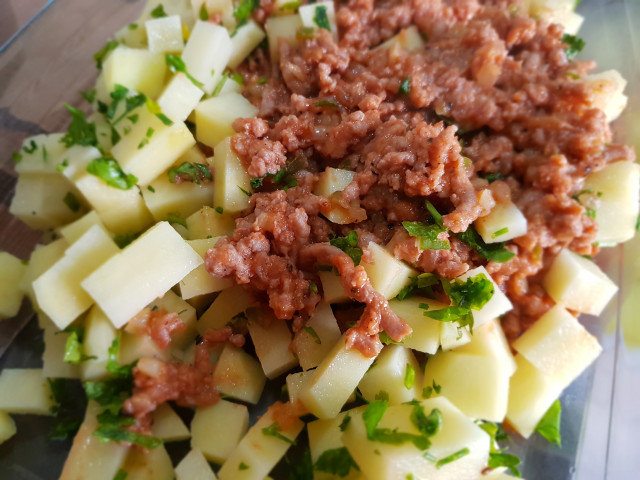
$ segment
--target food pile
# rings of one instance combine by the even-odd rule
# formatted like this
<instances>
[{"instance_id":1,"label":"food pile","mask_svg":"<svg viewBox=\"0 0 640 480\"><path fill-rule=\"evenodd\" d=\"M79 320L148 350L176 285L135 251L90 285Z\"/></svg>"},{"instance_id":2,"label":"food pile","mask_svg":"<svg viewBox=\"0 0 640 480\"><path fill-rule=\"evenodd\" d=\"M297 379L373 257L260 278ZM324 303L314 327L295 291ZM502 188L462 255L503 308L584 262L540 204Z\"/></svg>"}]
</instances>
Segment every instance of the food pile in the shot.
<instances>
[{"instance_id":1,"label":"food pile","mask_svg":"<svg viewBox=\"0 0 640 480\"><path fill-rule=\"evenodd\" d=\"M0 371L0 441L16 434L9 413L55 415L54 438L75 437L60 479L263 479L285 470L295 479L502 479L520 475L520 459L504 450L508 434L529 437L535 433L560 446L560 393L592 363L602 349L576 318L579 313L600 315L618 289L592 260L599 250L632 239L638 218L640 171L631 147L615 143L608 125L626 106L625 81L616 70L591 74L596 64L574 58L585 45L577 35L582 20L572 0L362 0L309 2L277 0L149 0L138 20L123 28L95 56L99 75L82 108L65 105L71 117L68 131L27 138L13 158L19 177L10 211L32 228L54 232L24 263L7 253L0 253L0 315L17 315L23 293L30 299L46 340L42 368ZM174 466L164 444L190 440L192 450ZM267 401L266 381L283 387L280 401ZM68 395L79 379L85 392L86 399Z\"/></svg>"}]
</instances>

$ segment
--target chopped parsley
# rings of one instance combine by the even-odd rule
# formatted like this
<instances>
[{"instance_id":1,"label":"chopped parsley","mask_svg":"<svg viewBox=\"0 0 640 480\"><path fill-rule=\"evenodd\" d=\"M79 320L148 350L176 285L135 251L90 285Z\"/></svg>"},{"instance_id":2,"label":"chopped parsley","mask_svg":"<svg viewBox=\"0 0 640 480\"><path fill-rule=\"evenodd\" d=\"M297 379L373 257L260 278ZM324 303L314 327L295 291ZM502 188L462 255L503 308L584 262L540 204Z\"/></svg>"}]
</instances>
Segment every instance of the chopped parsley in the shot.
<instances>
[{"instance_id":1,"label":"chopped parsley","mask_svg":"<svg viewBox=\"0 0 640 480\"><path fill-rule=\"evenodd\" d=\"M109 186L123 190L127 190L133 188L136 184L138 180L133 174L125 174L116 160L112 158L100 157L91 161L87 167L87 172L103 180Z\"/></svg>"},{"instance_id":2,"label":"chopped parsley","mask_svg":"<svg viewBox=\"0 0 640 480\"><path fill-rule=\"evenodd\" d=\"M331 32L331 27L328 16L327 11L327 6L316 6L313 20L316 25L321 29L325 29Z\"/></svg>"},{"instance_id":3,"label":"chopped parsley","mask_svg":"<svg viewBox=\"0 0 640 480\"><path fill-rule=\"evenodd\" d=\"M150 113L154 114L163 124L167 126L171 126L174 122L167 117L167 116L163 114L160 107L157 103L147 97L145 102L146 106Z\"/></svg>"},{"instance_id":4,"label":"chopped parsley","mask_svg":"<svg viewBox=\"0 0 640 480\"><path fill-rule=\"evenodd\" d=\"M96 67L99 69L102 69L104 61L109 53L118 47L119 44L120 43L114 40L109 40L102 49L95 53L93 57L96 63Z\"/></svg>"},{"instance_id":5,"label":"chopped parsley","mask_svg":"<svg viewBox=\"0 0 640 480\"><path fill-rule=\"evenodd\" d=\"M432 386L428 386L423 388L422 394L423 398L430 398L433 394L435 391L435 394L440 394L441 390L441 385L438 385L434 379L432 382Z\"/></svg>"},{"instance_id":6,"label":"chopped parsley","mask_svg":"<svg viewBox=\"0 0 640 480\"><path fill-rule=\"evenodd\" d=\"M325 451L320 455L315 463L314 468L317 471L324 472L342 477L346 477L350 472L352 468L359 471L359 468L351 456L346 447L341 447L337 448L331 449Z\"/></svg>"},{"instance_id":7,"label":"chopped parsley","mask_svg":"<svg viewBox=\"0 0 640 480\"><path fill-rule=\"evenodd\" d=\"M119 248L123 249L130 244L139 237L141 233L133 233L131 234L118 234L114 237L114 241Z\"/></svg>"},{"instance_id":8,"label":"chopped parsley","mask_svg":"<svg viewBox=\"0 0 640 480\"><path fill-rule=\"evenodd\" d=\"M324 99L316 101L312 104L315 106L322 107L337 108L341 108L341 107L338 103L328 100Z\"/></svg>"},{"instance_id":9,"label":"chopped parsley","mask_svg":"<svg viewBox=\"0 0 640 480\"><path fill-rule=\"evenodd\" d=\"M402 224L409 235L420 240L420 246L421 250L450 250L450 244L448 240L441 240L437 237L447 229L435 224L429 224L422 222L417 222L403 221Z\"/></svg>"},{"instance_id":10,"label":"chopped parsley","mask_svg":"<svg viewBox=\"0 0 640 480\"><path fill-rule=\"evenodd\" d=\"M559 446L561 446L561 436L560 432L561 414L561 404L559 400L556 400L551 406L537 425L535 431L545 438L549 442Z\"/></svg>"},{"instance_id":11,"label":"chopped parsley","mask_svg":"<svg viewBox=\"0 0 640 480\"><path fill-rule=\"evenodd\" d=\"M21 162L23 158L23 156L20 152L16 151L13 151L11 155L14 163L17 164Z\"/></svg>"},{"instance_id":12,"label":"chopped parsley","mask_svg":"<svg viewBox=\"0 0 640 480\"><path fill-rule=\"evenodd\" d=\"M23 146L23 151L29 154L33 154L38 148L38 146L34 140L32 139L31 139L28 145Z\"/></svg>"},{"instance_id":13,"label":"chopped parsley","mask_svg":"<svg viewBox=\"0 0 640 480\"><path fill-rule=\"evenodd\" d=\"M321 344L321 340L316 331L311 327L307 325L303 327L303 330L310 336L311 336L316 344Z\"/></svg>"},{"instance_id":14,"label":"chopped parsley","mask_svg":"<svg viewBox=\"0 0 640 480\"><path fill-rule=\"evenodd\" d=\"M150 16L153 18L158 18L167 17L167 15L165 11L164 10L163 4L160 3L159 5L150 12Z\"/></svg>"},{"instance_id":15,"label":"chopped parsley","mask_svg":"<svg viewBox=\"0 0 640 480\"><path fill-rule=\"evenodd\" d=\"M407 390L411 390L415 385L415 381L416 375L415 368L409 363L407 363L405 371L404 381L404 385Z\"/></svg>"},{"instance_id":16,"label":"chopped parsley","mask_svg":"<svg viewBox=\"0 0 640 480\"><path fill-rule=\"evenodd\" d=\"M97 89L93 88L85 92L79 92L83 99L84 99L89 103L93 103L96 97L96 90Z\"/></svg>"},{"instance_id":17,"label":"chopped parsley","mask_svg":"<svg viewBox=\"0 0 640 480\"><path fill-rule=\"evenodd\" d=\"M223 208L219 206L215 207L215 209L217 213L222 215L223 213Z\"/></svg>"},{"instance_id":18,"label":"chopped parsley","mask_svg":"<svg viewBox=\"0 0 640 480\"><path fill-rule=\"evenodd\" d=\"M178 166L168 169L168 175L170 183L176 183L177 180L183 181L187 181L198 184L212 181L213 179L211 172L206 164L186 162L184 162Z\"/></svg>"},{"instance_id":19,"label":"chopped parsley","mask_svg":"<svg viewBox=\"0 0 640 480\"><path fill-rule=\"evenodd\" d=\"M238 28L246 23L250 17L253 12L259 8L260 4L260 0L241 0L239 5L238 5L233 12L234 17L238 23Z\"/></svg>"},{"instance_id":20,"label":"chopped parsley","mask_svg":"<svg viewBox=\"0 0 640 480\"><path fill-rule=\"evenodd\" d=\"M466 447L448 456L441 459L436 462L436 468L440 468L445 465L453 462L469 454L470 450Z\"/></svg>"},{"instance_id":21,"label":"chopped parsley","mask_svg":"<svg viewBox=\"0 0 640 480\"><path fill-rule=\"evenodd\" d=\"M67 193L63 199L63 201L68 208L72 211L74 212L78 212L82 207L82 205L76 196L71 192L67 192Z\"/></svg>"},{"instance_id":22,"label":"chopped parsley","mask_svg":"<svg viewBox=\"0 0 640 480\"><path fill-rule=\"evenodd\" d=\"M457 238L466 243L486 259L498 263L505 263L516 255L514 253L505 248L505 243L500 243L486 244L472 225L464 232L455 234Z\"/></svg>"},{"instance_id":23,"label":"chopped parsley","mask_svg":"<svg viewBox=\"0 0 640 480\"><path fill-rule=\"evenodd\" d=\"M348 255L353 261L356 266L360 264L363 253L362 249L358 247L358 236L355 231L351 231L344 237L339 237L335 236L332 238L330 238L330 244L340 249Z\"/></svg>"},{"instance_id":24,"label":"chopped parsley","mask_svg":"<svg viewBox=\"0 0 640 480\"><path fill-rule=\"evenodd\" d=\"M129 474L125 471L121 469L119 469L115 476L114 475L113 480L126 480L128 475Z\"/></svg>"},{"instance_id":25,"label":"chopped parsley","mask_svg":"<svg viewBox=\"0 0 640 480\"><path fill-rule=\"evenodd\" d=\"M179 72L183 73L194 85L200 88L203 86L203 83L199 81L189 74L187 70L186 65L180 56L170 53L165 55L165 61L170 70L174 73Z\"/></svg>"},{"instance_id":26,"label":"chopped parsley","mask_svg":"<svg viewBox=\"0 0 640 480\"><path fill-rule=\"evenodd\" d=\"M206 6L206 2L203 2L199 10L199 19L203 21L208 21L209 19L209 13L207 10Z\"/></svg>"},{"instance_id":27,"label":"chopped parsley","mask_svg":"<svg viewBox=\"0 0 640 480\"><path fill-rule=\"evenodd\" d=\"M135 424L135 418L112 413L111 411L106 410L97 416L99 424L98 428L94 431L93 435L104 441L115 441L116 443L125 442L135 444L147 449L151 449L159 447L163 442L158 438L148 435L141 434L125 429L125 427L129 427Z\"/></svg>"},{"instance_id":28,"label":"chopped parsley","mask_svg":"<svg viewBox=\"0 0 640 480\"><path fill-rule=\"evenodd\" d=\"M248 191L241 187L242 186L237 185L240 191L246 195L246 196L251 197L252 195L252 193Z\"/></svg>"},{"instance_id":29,"label":"chopped parsley","mask_svg":"<svg viewBox=\"0 0 640 480\"><path fill-rule=\"evenodd\" d=\"M275 422L269 426L262 429L263 435L277 438L291 445L295 445L296 443L295 441L290 439L282 434L279 426L277 422Z\"/></svg>"},{"instance_id":30,"label":"chopped parsley","mask_svg":"<svg viewBox=\"0 0 640 480\"><path fill-rule=\"evenodd\" d=\"M580 52L581 52L586 45L586 42L580 37L569 34L564 34L561 39L562 43L566 44L567 46L565 49L566 55L568 60L572 60Z\"/></svg>"},{"instance_id":31,"label":"chopped parsley","mask_svg":"<svg viewBox=\"0 0 640 480\"><path fill-rule=\"evenodd\" d=\"M54 416L53 425L49 433L50 440L65 440L75 435L82 422L82 414L86 408L85 396L77 393L77 384L72 380L61 378L47 378L50 387L53 404L50 411Z\"/></svg>"},{"instance_id":32,"label":"chopped parsley","mask_svg":"<svg viewBox=\"0 0 640 480\"><path fill-rule=\"evenodd\" d=\"M493 469L501 467L506 467L513 475L517 477L521 477L521 474L518 468L518 466L521 462L517 456L512 454L496 452L497 453L490 453L489 455L488 466Z\"/></svg>"},{"instance_id":33,"label":"chopped parsley","mask_svg":"<svg viewBox=\"0 0 640 480\"><path fill-rule=\"evenodd\" d=\"M286 191L290 188L297 186L297 180L294 176L295 173L302 168L304 160L298 158L291 161L284 167L275 174L268 173L261 177L254 177L250 179L251 189L256 190L264 186L264 180L269 179L279 188Z\"/></svg>"},{"instance_id":34,"label":"chopped parsley","mask_svg":"<svg viewBox=\"0 0 640 480\"><path fill-rule=\"evenodd\" d=\"M491 173L479 174L477 175L482 178L487 180L490 184L497 180L501 180L503 177L502 173L498 172L489 172Z\"/></svg>"},{"instance_id":35,"label":"chopped parsley","mask_svg":"<svg viewBox=\"0 0 640 480\"><path fill-rule=\"evenodd\" d=\"M343 432L345 431L349 424L351 420L351 416L347 414L348 415L345 415L339 426L340 431Z\"/></svg>"},{"instance_id":36,"label":"chopped parsley","mask_svg":"<svg viewBox=\"0 0 640 480\"><path fill-rule=\"evenodd\" d=\"M94 124L87 121L84 113L81 111L65 103L64 105L71 115L71 122L67 132L62 138L61 141L68 148L74 145L91 146L96 146L98 143Z\"/></svg>"},{"instance_id":37,"label":"chopped parsley","mask_svg":"<svg viewBox=\"0 0 640 480\"><path fill-rule=\"evenodd\" d=\"M407 95L410 93L411 87L410 82L410 78L409 76L404 80L403 80L399 87L398 92L399 95Z\"/></svg>"},{"instance_id":38,"label":"chopped parsley","mask_svg":"<svg viewBox=\"0 0 640 480\"><path fill-rule=\"evenodd\" d=\"M585 211L585 215L591 218L595 219L596 217L596 210L595 210L591 208L586 208Z\"/></svg>"},{"instance_id":39,"label":"chopped parsley","mask_svg":"<svg viewBox=\"0 0 640 480\"><path fill-rule=\"evenodd\" d=\"M241 462L238 467L238 470L241 471L248 470L249 468L249 467L246 463L242 462Z\"/></svg>"},{"instance_id":40,"label":"chopped parsley","mask_svg":"<svg viewBox=\"0 0 640 480\"><path fill-rule=\"evenodd\" d=\"M148 185L147 188L148 191L152 193L155 193L155 188L150 185Z\"/></svg>"},{"instance_id":41,"label":"chopped parsley","mask_svg":"<svg viewBox=\"0 0 640 480\"><path fill-rule=\"evenodd\" d=\"M167 216L166 220L171 224L175 224L183 226L184 228L188 228L186 221L179 213L171 212L173 213L168 213Z\"/></svg>"},{"instance_id":42,"label":"chopped parsley","mask_svg":"<svg viewBox=\"0 0 640 480\"><path fill-rule=\"evenodd\" d=\"M504 228L498 230L494 232L491 236L494 239L498 237L508 233L509 231L508 227L504 227Z\"/></svg>"},{"instance_id":43,"label":"chopped parsley","mask_svg":"<svg viewBox=\"0 0 640 480\"><path fill-rule=\"evenodd\" d=\"M317 294L319 290L318 289L317 285L314 282L310 282L309 287L309 289L312 293Z\"/></svg>"},{"instance_id":44,"label":"chopped parsley","mask_svg":"<svg viewBox=\"0 0 640 480\"><path fill-rule=\"evenodd\" d=\"M257 84L262 85L266 84L268 80L267 77L261 77L257 80Z\"/></svg>"},{"instance_id":45,"label":"chopped parsley","mask_svg":"<svg viewBox=\"0 0 640 480\"><path fill-rule=\"evenodd\" d=\"M439 279L434 273L422 273L415 277L411 277L409 285L403 287L396 297L397 300L402 300L418 293L424 296L433 297L434 293L431 287L435 285L439 284Z\"/></svg>"},{"instance_id":46,"label":"chopped parsley","mask_svg":"<svg viewBox=\"0 0 640 480\"><path fill-rule=\"evenodd\" d=\"M285 3L281 8L280 6L280 11L290 11L294 12L295 11L299 8L301 4L301 0L296 0Z\"/></svg>"},{"instance_id":47,"label":"chopped parsley","mask_svg":"<svg viewBox=\"0 0 640 480\"><path fill-rule=\"evenodd\" d=\"M70 325L61 332L59 333L70 333L66 340L63 361L72 364L78 364L89 359L97 358L94 356L86 356L84 353L83 343L84 339L84 327L77 325Z\"/></svg>"}]
</instances>

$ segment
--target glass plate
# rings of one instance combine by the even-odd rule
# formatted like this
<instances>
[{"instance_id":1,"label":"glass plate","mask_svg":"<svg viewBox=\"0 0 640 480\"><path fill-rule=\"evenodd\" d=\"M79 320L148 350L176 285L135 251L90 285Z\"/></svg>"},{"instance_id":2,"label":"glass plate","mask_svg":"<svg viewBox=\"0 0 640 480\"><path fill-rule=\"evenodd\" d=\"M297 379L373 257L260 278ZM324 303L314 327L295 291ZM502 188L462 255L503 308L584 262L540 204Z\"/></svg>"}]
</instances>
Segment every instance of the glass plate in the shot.
<instances>
[{"instance_id":1,"label":"glass plate","mask_svg":"<svg viewBox=\"0 0 640 480\"><path fill-rule=\"evenodd\" d=\"M640 428L640 411L637 398L640 393L640 323L636 312L640 311L640 238L623 246L603 251L598 261L620 287L620 292L600 318L582 316L581 320L601 341L604 351L596 363L563 393L562 448L553 447L539 437L526 442L516 439L511 449L523 459L523 477L529 480L582 480L638 478L640 463L636 438ZM62 103L80 104L79 92L91 89L96 73L92 56L116 30L132 21L142 8L143 0L52 0L44 10L0 50L0 248L26 259L40 236L9 215L8 206L16 183L9 152L18 149L23 138L37 133L61 131L69 118ZM598 71L616 67L628 81L629 106L614 128L618 140L640 147L640 32L640 3L636 0L583 0L577 11L587 18L580 34L588 43L582 57L598 60ZM46 435L50 423L48 418L15 415L18 434L0 446L0 480L39 480L57 478L71 443L50 441ZM41 366L42 336L33 320L18 336L0 361L0 368ZM266 391L253 415L260 413L278 397L277 391ZM179 458L188 450L188 442L167 445L173 457ZM0 323L0 340L8 335L8 322ZM26 304L20 315L29 315Z\"/></svg>"}]
</instances>

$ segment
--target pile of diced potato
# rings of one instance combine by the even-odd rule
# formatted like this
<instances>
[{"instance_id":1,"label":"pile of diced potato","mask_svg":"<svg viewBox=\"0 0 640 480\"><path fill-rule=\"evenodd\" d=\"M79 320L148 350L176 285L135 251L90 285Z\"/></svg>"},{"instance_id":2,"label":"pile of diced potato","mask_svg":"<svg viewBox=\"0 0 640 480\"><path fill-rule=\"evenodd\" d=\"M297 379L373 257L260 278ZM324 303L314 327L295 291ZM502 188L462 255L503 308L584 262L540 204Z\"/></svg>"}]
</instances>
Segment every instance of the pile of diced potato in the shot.
<instances>
[{"instance_id":1,"label":"pile of diced potato","mask_svg":"<svg viewBox=\"0 0 640 480\"><path fill-rule=\"evenodd\" d=\"M447 307L433 299L414 297L399 300L395 297L420 272L394 257L390 247L370 243L363 265L374 288L387 299L392 310L411 326L413 333L400 342L386 345L376 359L364 357L358 350L348 349L330 305L349 300L335 272L319 271L324 296L305 328L294 335L287 324L265 315L242 288L207 274L203 262L206 252L235 229L233 215L250 207L251 180L229 144L235 118L256 116L257 109L241 95L241 85L225 71L237 67L266 37L272 58L278 59L278 41L299 42L299 28L315 29L315 8L325 6L332 33L338 35L332 1L298 7L285 0L275 0L275 15L267 20L264 31L253 19L236 26L233 0L164 0L165 17L153 18L152 13L163 1L150 0L138 21L117 33L118 45L107 55L97 81L92 116L100 147L76 145L65 147L62 134L38 135L25 140L16 169L20 176L10 211L32 228L55 230L58 239L36 248L27 262L0 252L0 319L16 316L25 294L37 312L45 340L42 369L4 369L0 374L0 444L17 433L11 414L49 415L53 400L47 378L70 378L91 381L107 378L108 349L121 333L120 363L146 358L191 360L195 336L223 326L245 313L256 357L228 344L213 351L215 383L224 398L214 405L197 408L189 428L167 403L154 412L152 435L166 442L190 440L192 449L175 468L163 446L147 452L94 437L99 406L91 401L62 473L62 480L111 480L122 468L130 479L265 479L306 425L299 420L280 432L284 439L263 434L275 422L271 411L250 426L248 406L259 402L266 381L285 375L290 402L300 402L318 419L306 424L313 462L328 450L345 447L359 467L346 478L375 480L479 478L487 465L492 441L477 421L504 422L527 438L559 395L602 351L597 341L576 319L575 313L600 314L618 289L594 263L566 249L558 254L543 283L556 305L509 347L498 318L513 307L496 282L492 299L473 314L474 330L424 316L424 311ZM639 166L620 160L587 177L580 202L595 212L601 245L612 245L632 238L638 211ZM370 441L362 417L363 407L347 409L357 391L368 402L385 392L390 405L379 425L416 434L408 402L417 401L428 411L439 409L443 427L431 440L430 454L440 459L466 448L468 454L439 468L410 442L394 445ZM351 171L328 167L321 175L314 192L330 201L324 215L335 224L349 224L367 217L358 203L345 207L340 194L354 178ZM476 221L475 227L486 243L503 242L527 233L527 219L513 202L494 203L489 213ZM143 309L156 307L177 313L187 327L165 351L128 324ZM121 139L113 145L113 131L100 112L100 102L107 104L118 85L153 100L136 108L115 130ZM594 83L594 102L613 119L625 104L623 79L608 72L583 80ZM109 152L125 173L137 177L131 189L115 188L87 171L87 165ZM579 27L581 18L561 1L529 0L528 6L533 14ZM203 164L213 172L213 182L172 182L167 171L186 162ZM84 353L91 358L77 365L63 361L68 326L84 326ZM377 48L413 50L425 45L416 28L411 26ZM181 57L187 71L170 72L165 60L167 52ZM485 267L477 267L459 278L463 280L482 274L491 279ZM203 13L221 15L222 26L199 19ZM213 148L213 157L206 158L196 141ZM415 354L428 355L427 367L420 367ZM485 478L510 478L500 469ZM221 466L216 477L208 462ZM320 472L315 478L340 478Z\"/></svg>"}]
</instances>

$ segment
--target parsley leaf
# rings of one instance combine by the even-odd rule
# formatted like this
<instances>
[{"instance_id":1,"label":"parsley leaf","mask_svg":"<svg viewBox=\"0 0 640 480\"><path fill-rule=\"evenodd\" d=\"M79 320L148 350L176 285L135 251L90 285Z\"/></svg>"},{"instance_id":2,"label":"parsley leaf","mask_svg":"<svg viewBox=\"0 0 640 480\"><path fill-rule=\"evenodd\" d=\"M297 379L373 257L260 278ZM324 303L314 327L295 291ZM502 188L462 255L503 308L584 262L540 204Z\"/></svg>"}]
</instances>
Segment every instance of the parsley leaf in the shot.
<instances>
[{"instance_id":1,"label":"parsley leaf","mask_svg":"<svg viewBox=\"0 0 640 480\"><path fill-rule=\"evenodd\" d=\"M186 219L182 217L183 216L178 213L174 212L171 212L167 214L166 220L171 224L175 224L183 226L184 228L188 228L188 226L186 222Z\"/></svg>"},{"instance_id":2,"label":"parsley leaf","mask_svg":"<svg viewBox=\"0 0 640 480\"><path fill-rule=\"evenodd\" d=\"M448 240L439 240L437 236L446 231L445 229L437 225L429 225L423 222L414 222L404 221L401 223L410 236L420 239L420 246L421 250L450 250L450 244Z\"/></svg>"},{"instance_id":3,"label":"parsley leaf","mask_svg":"<svg viewBox=\"0 0 640 480\"><path fill-rule=\"evenodd\" d=\"M253 12L259 8L260 4L260 0L241 0L240 4L234 9L233 15L237 22L239 27L245 24Z\"/></svg>"},{"instance_id":4,"label":"parsley leaf","mask_svg":"<svg viewBox=\"0 0 640 480\"><path fill-rule=\"evenodd\" d=\"M63 361L72 364L78 364L89 359L96 358L95 356L88 357L83 353L84 327L73 325L68 327L61 332L70 333L66 340Z\"/></svg>"},{"instance_id":5,"label":"parsley leaf","mask_svg":"<svg viewBox=\"0 0 640 480\"><path fill-rule=\"evenodd\" d=\"M206 7L206 2L203 2L199 10L199 19L203 21L205 21L209 20L209 14Z\"/></svg>"},{"instance_id":6,"label":"parsley leaf","mask_svg":"<svg viewBox=\"0 0 640 480\"><path fill-rule=\"evenodd\" d=\"M502 179L503 177L502 173L498 172L489 172L491 173L482 174L478 174L479 177L486 179L489 183L493 183L494 181Z\"/></svg>"},{"instance_id":7,"label":"parsley leaf","mask_svg":"<svg viewBox=\"0 0 640 480\"><path fill-rule=\"evenodd\" d=\"M169 181L174 184L178 178L182 181L189 181L197 184L209 182L213 180L212 174L207 165L199 163L184 162L178 166L170 168L168 172Z\"/></svg>"},{"instance_id":8,"label":"parsley leaf","mask_svg":"<svg viewBox=\"0 0 640 480\"><path fill-rule=\"evenodd\" d=\"M426 414L424 408L421 404L416 402L413 407L410 419L416 428L423 434L428 437L436 435L440 431L442 424L442 413L437 409L433 409L428 416Z\"/></svg>"},{"instance_id":9,"label":"parsley leaf","mask_svg":"<svg viewBox=\"0 0 640 480\"><path fill-rule=\"evenodd\" d=\"M341 106L335 102L329 100L323 99L322 99L313 103L313 105L321 107L340 108L341 108Z\"/></svg>"},{"instance_id":10,"label":"parsley leaf","mask_svg":"<svg viewBox=\"0 0 640 480\"><path fill-rule=\"evenodd\" d=\"M125 174L116 160L112 158L101 157L93 160L88 164L87 169L89 173L102 179L109 186L123 190L128 190L135 186L138 180L133 174Z\"/></svg>"},{"instance_id":11,"label":"parsley leaf","mask_svg":"<svg viewBox=\"0 0 640 480\"><path fill-rule=\"evenodd\" d=\"M199 81L189 74L187 70L186 65L180 56L170 53L165 55L165 61L171 72L175 73L178 72L184 73L187 78L196 86L200 88L203 86L203 83Z\"/></svg>"},{"instance_id":12,"label":"parsley leaf","mask_svg":"<svg viewBox=\"0 0 640 480\"><path fill-rule=\"evenodd\" d=\"M75 435L82 422L82 415L86 407L85 397L76 390L77 386L76 382L68 379L58 378L49 378L48 381L52 394L54 405L51 409L51 413L55 415L53 425L49 434L49 438L53 440L65 440Z\"/></svg>"},{"instance_id":13,"label":"parsley leaf","mask_svg":"<svg viewBox=\"0 0 640 480\"><path fill-rule=\"evenodd\" d=\"M538 433L551 443L561 446L560 421L561 423L561 404L559 400L556 400L551 406L537 425L535 431Z\"/></svg>"},{"instance_id":14,"label":"parsley leaf","mask_svg":"<svg viewBox=\"0 0 640 480\"><path fill-rule=\"evenodd\" d=\"M323 452L318 458L314 466L315 470L343 477L347 476L352 468L359 471L359 468L351 456L346 447L340 447L338 448L330 449Z\"/></svg>"},{"instance_id":15,"label":"parsley leaf","mask_svg":"<svg viewBox=\"0 0 640 480\"><path fill-rule=\"evenodd\" d=\"M439 468L445 465L453 462L469 454L471 452L466 447L448 456L441 459L436 462L436 468Z\"/></svg>"},{"instance_id":16,"label":"parsley leaf","mask_svg":"<svg viewBox=\"0 0 640 480\"><path fill-rule=\"evenodd\" d=\"M269 426L261 429L264 436L271 436L279 439L291 445L296 445L296 442L283 435L279 426L277 422L275 422Z\"/></svg>"},{"instance_id":17,"label":"parsley leaf","mask_svg":"<svg viewBox=\"0 0 640 480\"><path fill-rule=\"evenodd\" d=\"M496 452L496 453L489 453L488 467L492 468L507 467L512 474L517 477L521 477L521 474L518 468L517 468L521 461L517 456L511 454L505 453Z\"/></svg>"},{"instance_id":18,"label":"parsley leaf","mask_svg":"<svg viewBox=\"0 0 640 480\"><path fill-rule=\"evenodd\" d=\"M409 75L406 79L402 81L398 90L398 94L401 95L408 95L410 92L411 88L410 79Z\"/></svg>"},{"instance_id":19,"label":"parsley leaf","mask_svg":"<svg viewBox=\"0 0 640 480\"><path fill-rule=\"evenodd\" d=\"M516 255L514 253L505 248L504 243L500 243L486 244L472 225L464 232L455 234L457 238L466 243L478 252L482 256L486 259L498 263L505 263Z\"/></svg>"},{"instance_id":20,"label":"parsley leaf","mask_svg":"<svg viewBox=\"0 0 640 480\"><path fill-rule=\"evenodd\" d=\"M328 17L327 10L327 6L316 6L313 20L316 25L321 29L325 29L331 32L331 26Z\"/></svg>"},{"instance_id":21,"label":"parsley leaf","mask_svg":"<svg viewBox=\"0 0 640 480\"><path fill-rule=\"evenodd\" d=\"M130 244L136 239L140 236L141 232L136 233L130 233L118 234L114 236L114 241L119 248L123 249Z\"/></svg>"},{"instance_id":22,"label":"parsley leaf","mask_svg":"<svg viewBox=\"0 0 640 480\"><path fill-rule=\"evenodd\" d=\"M341 432L344 432L348 426L351 420L351 416L348 414L346 415L345 415L339 426L339 428Z\"/></svg>"},{"instance_id":23,"label":"parsley leaf","mask_svg":"<svg viewBox=\"0 0 640 480\"><path fill-rule=\"evenodd\" d=\"M567 59L572 60L580 52L581 52L586 45L586 42L580 37L569 34L564 34L561 41L568 46L565 48Z\"/></svg>"},{"instance_id":24,"label":"parsley leaf","mask_svg":"<svg viewBox=\"0 0 640 480\"><path fill-rule=\"evenodd\" d=\"M293 12L299 8L302 2L301 0L295 0L285 3L280 9L280 11L284 11L289 10Z\"/></svg>"},{"instance_id":25,"label":"parsley leaf","mask_svg":"<svg viewBox=\"0 0 640 480\"><path fill-rule=\"evenodd\" d=\"M317 344L321 344L321 340L316 331L311 327L307 325L303 327L303 329L307 334L313 338L315 343Z\"/></svg>"},{"instance_id":26,"label":"parsley leaf","mask_svg":"<svg viewBox=\"0 0 640 480\"><path fill-rule=\"evenodd\" d=\"M304 450L304 452L301 459L299 455L295 455L292 462L289 457L285 457L285 461L289 467L289 480L313 480L313 465L309 448Z\"/></svg>"},{"instance_id":27,"label":"parsley leaf","mask_svg":"<svg viewBox=\"0 0 640 480\"><path fill-rule=\"evenodd\" d=\"M82 205L76 196L71 192L67 192L67 193L63 199L63 201L68 208L72 211L74 212L78 212L82 207Z\"/></svg>"},{"instance_id":28,"label":"parsley leaf","mask_svg":"<svg viewBox=\"0 0 640 480\"><path fill-rule=\"evenodd\" d=\"M94 124L87 121L84 113L81 111L65 103L64 105L70 113L72 118L70 125L66 134L62 137L61 141L68 148L74 145L91 146L96 146L98 143Z\"/></svg>"},{"instance_id":29,"label":"parsley leaf","mask_svg":"<svg viewBox=\"0 0 640 480\"><path fill-rule=\"evenodd\" d=\"M93 57L96 63L96 67L100 70L102 69L104 61L106 57L110 52L118 47L119 44L120 43L114 40L109 40L102 49L95 53Z\"/></svg>"},{"instance_id":30,"label":"parsley leaf","mask_svg":"<svg viewBox=\"0 0 640 480\"><path fill-rule=\"evenodd\" d=\"M439 283L438 277L432 273L422 273L415 277L410 277L410 284L406 286L400 291L396 297L399 300L403 300L417 293L420 293L425 296L432 297L434 296L433 291L430 287Z\"/></svg>"},{"instance_id":31,"label":"parsley leaf","mask_svg":"<svg viewBox=\"0 0 640 480\"><path fill-rule=\"evenodd\" d=\"M363 253L362 249L358 247L358 237L356 231L351 231L344 237L334 237L330 239L330 244L340 249L345 252L348 256L352 258L355 266L359 265L362 257Z\"/></svg>"},{"instance_id":32,"label":"parsley leaf","mask_svg":"<svg viewBox=\"0 0 640 480\"><path fill-rule=\"evenodd\" d=\"M493 297L495 288L493 282L487 278L484 273L480 273L472 277L466 279L466 281L455 279L449 282L443 279L442 284L445 291L449 296L454 304L460 307L480 310Z\"/></svg>"},{"instance_id":33,"label":"parsley leaf","mask_svg":"<svg viewBox=\"0 0 640 480\"><path fill-rule=\"evenodd\" d=\"M135 424L135 419L132 417L126 417L114 414L107 410L98 415L99 426L92 434L103 441L115 441L116 443L125 442L136 444L147 449L151 449L159 447L163 442L158 438L151 436L137 433L123 428Z\"/></svg>"},{"instance_id":34,"label":"parsley leaf","mask_svg":"<svg viewBox=\"0 0 640 480\"><path fill-rule=\"evenodd\" d=\"M113 480L126 480L128 475L129 474L125 471L121 469L119 469L115 476L114 475Z\"/></svg>"},{"instance_id":35,"label":"parsley leaf","mask_svg":"<svg viewBox=\"0 0 640 480\"><path fill-rule=\"evenodd\" d=\"M410 363L407 363L405 371L404 381L404 385L407 390L411 390L414 387L416 374L415 369Z\"/></svg>"},{"instance_id":36,"label":"parsley leaf","mask_svg":"<svg viewBox=\"0 0 640 480\"><path fill-rule=\"evenodd\" d=\"M159 5L150 12L150 16L153 18L160 18L168 16L164 10L163 4L160 3Z\"/></svg>"}]
</instances>

